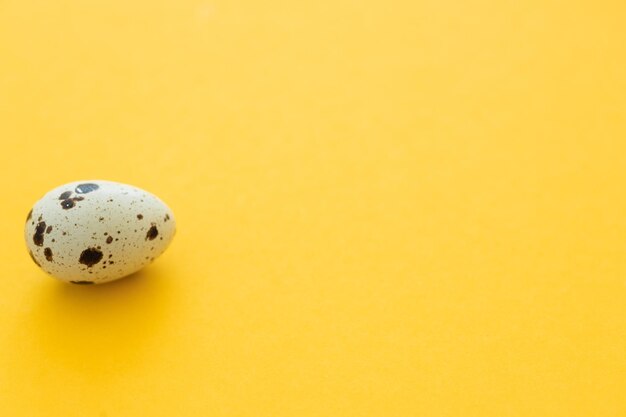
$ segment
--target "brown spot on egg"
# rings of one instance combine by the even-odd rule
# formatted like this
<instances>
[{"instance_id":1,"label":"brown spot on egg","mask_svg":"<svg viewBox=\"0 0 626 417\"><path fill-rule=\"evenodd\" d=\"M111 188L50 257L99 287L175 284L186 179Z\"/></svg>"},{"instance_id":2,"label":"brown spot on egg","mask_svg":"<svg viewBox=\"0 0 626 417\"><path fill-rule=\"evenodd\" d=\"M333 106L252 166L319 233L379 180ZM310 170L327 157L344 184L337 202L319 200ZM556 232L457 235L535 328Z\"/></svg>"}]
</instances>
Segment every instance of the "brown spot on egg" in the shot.
<instances>
[{"instance_id":1,"label":"brown spot on egg","mask_svg":"<svg viewBox=\"0 0 626 417\"><path fill-rule=\"evenodd\" d=\"M46 258L46 260L52 262L53 260L53 254L51 248L47 247L44 250L44 254Z\"/></svg>"},{"instance_id":2,"label":"brown spot on egg","mask_svg":"<svg viewBox=\"0 0 626 417\"><path fill-rule=\"evenodd\" d=\"M137 217L139 220L143 219L143 215L142 214L138 214Z\"/></svg>"},{"instance_id":3,"label":"brown spot on egg","mask_svg":"<svg viewBox=\"0 0 626 417\"><path fill-rule=\"evenodd\" d=\"M61 203L62 208L67 210L68 209L75 207L77 201L81 201L84 200L84 197L80 196L79 197L69 198L64 199Z\"/></svg>"},{"instance_id":4,"label":"brown spot on egg","mask_svg":"<svg viewBox=\"0 0 626 417\"><path fill-rule=\"evenodd\" d=\"M39 222L36 227L35 232L33 236L33 240L36 246L43 246L44 238L44 233L46 229L46 223L44 222Z\"/></svg>"},{"instance_id":5,"label":"brown spot on egg","mask_svg":"<svg viewBox=\"0 0 626 417\"><path fill-rule=\"evenodd\" d=\"M153 223L146 235L146 239L144 240L153 240L157 237L159 233L157 228L155 224Z\"/></svg>"},{"instance_id":6,"label":"brown spot on egg","mask_svg":"<svg viewBox=\"0 0 626 417\"><path fill-rule=\"evenodd\" d=\"M52 231L53 227L52 226L48 226L46 230L46 234L48 234Z\"/></svg>"},{"instance_id":7,"label":"brown spot on egg","mask_svg":"<svg viewBox=\"0 0 626 417\"><path fill-rule=\"evenodd\" d=\"M166 214L164 220L166 223L170 218L169 214Z\"/></svg>"},{"instance_id":8,"label":"brown spot on egg","mask_svg":"<svg viewBox=\"0 0 626 417\"><path fill-rule=\"evenodd\" d=\"M62 235L64 235L64 236L68 233L64 231L63 233L62 231Z\"/></svg>"},{"instance_id":9,"label":"brown spot on egg","mask_svg":"<svg viewBox=\"0 0 626 417\"><path fill-rule=\"evenodd\" d=\"M94 282L90 281L69 281L73 284L82 285L87 285L94 284Z\"/></svg>"},{"instance_id":10,"label":"brown spot on egg","mask_svg":"<svg viewBox=\"0 0 626 417\"><path fill-rule=\"evenodd\" d=\"M32 251L29 250L29 254L34 263L39 267L40 267L42 266L38 263L33 254Z\"/></svg>"},{"instance_id":11,"label":"brown spot on egg","mask_svg":"<svg viewBox=\"0 0 626 417\"><path fill-rule=\"evenodd\" d=\"M75 205L74 201L70 199L66 199L61 202L61 207L66 210L69 209L73 208Z\"/></svg>"},{"instance_id":12,"label":"brown spot on egg","mask_svg":"<svg viewBox=\"0 0 626 417\"><path fill-rule=\"evenodd\" d=\"M72 192L70 191L65 191L59 196L59 200L63 200L67 199L71 196Z\"/></svg>"},{"instance_id":13,"label":"brown spot on egg","mask_svg":"<svg viewBox=\"0 0 626 417\"><path fill-rule=\"evenodd\" d=\"M42 220L42 215L40 215L38 219L39 222L43 221Z\"/></svg>"},{"instance_id":14,"label":"brown spot on egg","mask_svg":"<svg viewBox=\"0 0 626 417\"><path fill-rule=\"evenodd\" d=\"M106 239L106 243L109 244L113 242L113 238L114 237L110 236Z\"/></svg>"},{"instance_id":15,"label":"brown spot on egg","mask_svg":"<svg viewBox=\"0 0 626 417\"><path fill-rule=\"evenodd\" d=\"M101 251L96 248L91 247L84 250L80 255L79 262L88 266L86 267L91 267L96 264L102 259L103 255Z\"/></svg>"}]
</instances>

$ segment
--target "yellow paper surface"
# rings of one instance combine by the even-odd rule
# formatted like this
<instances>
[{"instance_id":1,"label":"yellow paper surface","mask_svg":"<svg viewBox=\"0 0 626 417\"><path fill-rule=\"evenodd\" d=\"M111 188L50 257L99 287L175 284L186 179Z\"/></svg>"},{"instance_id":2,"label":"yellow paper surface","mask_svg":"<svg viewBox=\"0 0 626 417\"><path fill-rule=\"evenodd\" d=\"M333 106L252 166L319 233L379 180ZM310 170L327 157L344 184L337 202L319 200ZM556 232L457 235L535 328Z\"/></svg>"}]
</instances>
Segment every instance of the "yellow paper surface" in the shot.
<instances>
[{"instance_id":1,"label":"yellow paper surface","mask_svg":"<svg viewBox=\"0 0 626 417\"><path fill-rule=\"evenodd\" d=\"M626 415L626 76L626 5L621 1L424 1L319 0L315 1L155 1L1 0L0 7L0 173L2 192L0 256L0 414L4 416L127 416L296 417L347 416L554 417ZM100 287L72 287L49 278L30 261L22 240L22 224L31 205L50 188L77 179L106 179L128 183L153 191L171 206L178 219L178 233L168 252L136 277Z\"/></svg>"}]
</instances>

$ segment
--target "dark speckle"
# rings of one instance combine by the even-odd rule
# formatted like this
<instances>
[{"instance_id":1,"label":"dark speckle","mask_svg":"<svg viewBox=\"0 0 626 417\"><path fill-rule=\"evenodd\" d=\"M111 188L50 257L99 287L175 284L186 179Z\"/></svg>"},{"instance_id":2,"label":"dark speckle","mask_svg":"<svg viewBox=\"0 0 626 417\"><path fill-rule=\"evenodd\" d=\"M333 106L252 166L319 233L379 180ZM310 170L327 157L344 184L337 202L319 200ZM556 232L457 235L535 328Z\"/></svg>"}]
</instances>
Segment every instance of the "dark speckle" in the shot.
<instances>
[{"instance_id":1,"label":"dark speckle","mask_svg":"<svg viewBox=\"0 0 626 417\"><path fill-rule=\"evenodd\" d=\"M62 235L66 235L68 233L66 232L62 232Z\"/></svg>"},{"instance_id":2,"label":"dark speckle","mask_svg":"<svg viewBox=\"0 0 626 417\"><path fill-rule=\"evenodd\" d=\"M42 266L38 263L33 254L32 251L29 250L29 254L34 263L38 266L40 267Z\"/></svg>"},{"instance_id":3,"label":"dark speckle","mask_svg":"<svg viewBox=\"0 0 626 417\"><path fill-rule=\"evenodd\" d=\"M110 236L106 239L106 243L109 244L113 242L113 238L114 237Z\"/></svg>"},{"instance_id":4,"label":"dark speckle","mask_svg":"<svg viewBox=\"0 0 626 417\"><path fill-rule=\"evenodd\" d=\"M84 250L81 254L79 260L80 263L87 265L88 268L98 263L102 259L103 255L101 251L97 249L92 247Z\"/></svg>"},{"instance_id":5,"label":"dark speckle","mask_svg":"<svg viewBox=\"0 0 626 417\"><path fill-rule=\"evenodd\" d=\"M139 220L143 219L143 215L142 214L138 214L137 217Z\"/></svg>"},{"instance_id":6,"label":"dark speckle","mask_svg":"<svg viewBox=\"0 0 626 417\"><path fill-rule=\"evenodd\" d=\"M46 223L44 222L39 222L36 227L35 232L34 236L33 234L33 239L34 243L38 246L43 246L44 238L44 233L46 229Z\"/></svg>"},{"instance_id":7,"label":"dark speckle","mask_svg":"<svg viewBox=\"0 0 626 417\"><path fill-rule=\"evenodd\" d=\"M52 226L48 226L46 230L46 234L49 234L52 230L53 229Z\"/></svg>"},{"instance_id":8,"label":"dark speckle","mask_svg":"<svg viewBox=\"0 0 626 417\"><path fill-rule=\"evenodd\" d=\"M96 190L100 188L97 184L89 183L79 184L75 189L75 192L79 194L85 194Z\"/></svg>"},{"instance_id":9,"label":"dark speckle","mask_svg":"<svg viewBox=\"0 0 626 417\"><path fill-rule=\"evenodd\" d=\"M29 221L32 217L32 208L28 213L26 221Z\"/></svg>"},{"instance_id":10,"label":"dark speckle","mask_svg":"<svg viewBox=\"0 0 626 417\"><path fill-rule=\"evenodd\" d=\"M169 214L166 214L164 220L166 223L170 218Z\"/></svg>"},{"instance_id":11,"label":"dark speckle","mask_svg":"<svg viewBox=\"0 0 626 417\"><path fill-rule=\"evenodd\" d=\"M90 281L69 281L73 284L82 285L87 285L94 284L94 282Z\"/></svg>"},{"instance_id":12,"label":"dark speckle","mask_svg":"<svg viewBox=\"0 0 626 417\"><path fill-rule=\"evenodd\" d=\"M56 241L53 237L52 242L54 243Z\"/></svg>"},{"instance_id":13,"label":"dark speckle","mask_svg":"<svg viewBox=\"0 0 626 417\"><path fill-rule=\"evenodd\" d=\"M66 199L65 201L64 199L61 203L62 208L67 210L68 209L73 208L75 205L74 201L70 199Z\"/></svg>"},{"instance_id":14,"label":"dark speckle","mask_svg":"<svg viewBox=\"0 0 626 417\"><path fill-rule=\"evenodd\" d=\"M104 219L104 217L100 217L99 220L99 221L103 221Z\"/></svg>"},{"instance_id":15,"label":"dark speckle","mask_svg":"<svg viewBox=\"0 0 626 417\"><path fill-rule=\"evenodd\" d=\"M154 240L158 235L158 230L155 224L152 224L146 235L146 240Z\"/></svg>"},{"instance_id":16,"label":"dark speckle","mask_svg":"<svg viewBox=\"0 0 626 417\"><path fill-rule=\"evenodd\" d=\"M72 192L70 191L65 191L59 196L59 200L63 200L67 199L71 196Z\"/></svg>"},{"instance_id":17,"label":"dark speckle","mask_svg":"<svg viewBox=\"0 0 626 417\"><path fill-rule=\"evenodd\" d=\"M43 221L42 220L42 215L40 215L38 219L39 222Z\"/></svg>"},{"instance_id":18,"label":"dark speckle","mask_svg":"<svg viewBox=\"0 0 626 417\"><path fill-rule=\"evenodd\" d=\"M48 247L47 246L44 250L44 254L46 258L46 260L52 262L53 260L53 255L52 250Z\"/></svg>"},{"instance_id":19,"label":"dark speckle","mask_svg":"<svg viewBox=\"0 0 626 417\"><path fill-rule=\"evenodd\" d=\"M78 197L64 199L61 203L62 208L64 209L68 209L72 208L76 205L75 202L84 200L84 197L80 196Z\"/></svg>"}]
</instances>

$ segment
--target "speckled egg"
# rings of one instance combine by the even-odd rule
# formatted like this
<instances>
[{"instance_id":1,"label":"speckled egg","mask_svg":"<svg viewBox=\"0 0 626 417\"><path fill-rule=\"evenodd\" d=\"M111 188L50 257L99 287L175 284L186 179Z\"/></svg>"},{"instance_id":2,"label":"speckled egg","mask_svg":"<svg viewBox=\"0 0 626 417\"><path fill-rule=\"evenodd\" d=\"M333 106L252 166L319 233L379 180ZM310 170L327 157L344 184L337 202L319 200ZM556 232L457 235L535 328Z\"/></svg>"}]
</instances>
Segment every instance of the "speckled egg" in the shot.
<instances>
[{"instance_id":1,"label":"speckled egg","mask_svg":"<svg viewBox=\"0 0 626 417\"><path fill-rule=\"evenodd\" d=\"M75 284L99 284L119 279L135 272L152 262L168 247L175 233L176 227L173 213L159 198L148 192L129 185L109 181L93 180L69 183L54 189L42 197L28 214L25 227L25 239L30 255L34 262L46 272L63 281Z\"/></svg>"}]
</instances>

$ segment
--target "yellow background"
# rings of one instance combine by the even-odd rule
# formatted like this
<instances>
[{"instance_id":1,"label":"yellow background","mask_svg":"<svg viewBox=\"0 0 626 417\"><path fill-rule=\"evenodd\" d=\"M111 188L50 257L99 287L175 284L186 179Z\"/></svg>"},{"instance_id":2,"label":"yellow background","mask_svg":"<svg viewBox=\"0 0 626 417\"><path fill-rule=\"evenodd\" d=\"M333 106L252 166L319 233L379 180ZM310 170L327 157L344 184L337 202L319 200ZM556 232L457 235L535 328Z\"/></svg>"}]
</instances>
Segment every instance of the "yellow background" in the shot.
<instances>
[{"instance_id":1,"label":"yellow background","mask_svg":"<svg viewBox=\"0 0 626 417\"><path fill-rule=\"evenodd\" d=\"M0 0L0 118L2 206L0 223L0 413L4 416L238 416L242 417L373 416L621 416L626 414L626 34L624 1L366 0L268 1L67 1ZM178 219L178 235L164 256L136 277L100 287L73 287L51 280L31 263L22 241L23 222L31 204L50 188L75 179L107 178L152 190L172 207Z\"/></svg>"}]
</instances>

